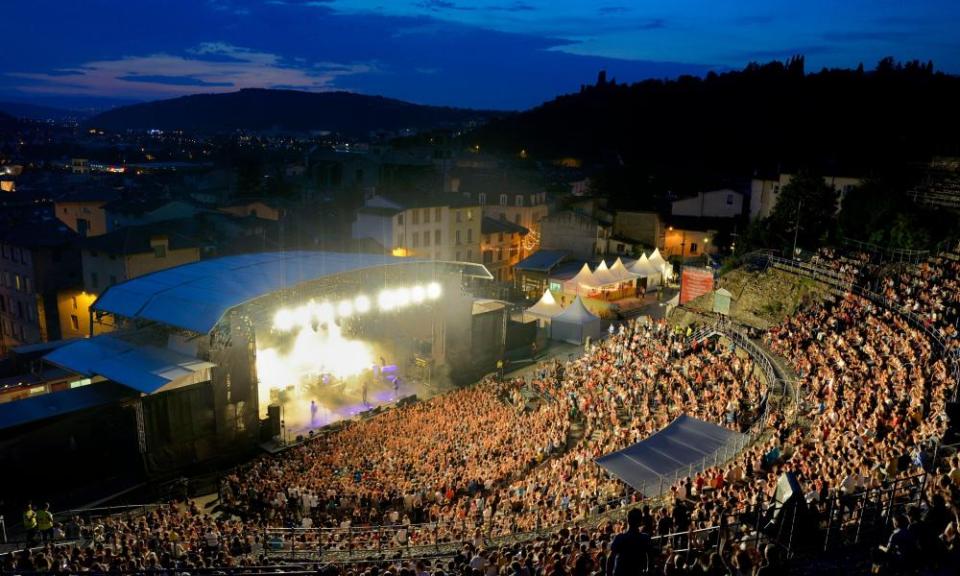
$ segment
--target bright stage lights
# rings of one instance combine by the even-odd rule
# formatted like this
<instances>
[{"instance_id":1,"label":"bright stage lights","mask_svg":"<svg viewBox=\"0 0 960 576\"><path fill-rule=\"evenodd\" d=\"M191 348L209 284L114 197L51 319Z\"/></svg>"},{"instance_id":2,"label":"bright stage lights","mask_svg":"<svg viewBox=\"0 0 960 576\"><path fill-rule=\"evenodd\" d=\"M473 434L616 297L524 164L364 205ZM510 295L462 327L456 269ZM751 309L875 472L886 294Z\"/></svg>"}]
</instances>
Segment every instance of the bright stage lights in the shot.
<instances>
[{"instance_id":1,"label":"bright stage lights","mask_svg":"<svg viewBox=\"0 0 960 576\"><path fill-rule=\"evenodd\" d=\"M287 309L281 309L274 315L274 328L282 332L286 332L290 330L294 327L296 320L292 312Z\"/></svg>"},{"instance_id":2,"label":"bright stage lights","mask_svg":"<svg viewBox=\"0 0 960 576\"><path fill-rule=\"evenodd\" d=\"M351 316L353 313L353 303L349 300L344 300L339 303L337 307L337 314L342 318Z\"/></svg>"},{"instance_id":3,"label":"bright stage lights","mask_svg":"<svg viewBox=\"0 0 960 576\"><path fill-rule=\"evenodd\" d=\"M378 296L378 307L383 311L388 311L393 309L396 305L394 294L391 290L382 290Z\"/></svg>"},{"instance_id":4,"label":"bright stage lights","mask_svg":"<svg viewBox=\"0 0 960 576\"><path fill-rule=\"evenodd\" d=\"M328 302L324 302L314 307L314 314L318 321L323 322L332 320L334 317L334 307Z\"/></svg>"},{"instance_id":5,"label":"bright stage lights","mask_svg":"<svg viewBox=\"0 0 960 576\"><path fill-rule=\"evenodd\" d=\"M442 290L441 285L436 282L432 282L426 286L426 295L428 299L432 300L436 300L441 296Z\"/></svg>"},{"instance_id":6,"label":"bright stage lights","mask_svg":"<svg viewBox=\"0 0 960 576\"><path fill-rule=\"evenodd\" d=\"M371 304L370 300L367 296L361 295L354 300L353 306L355 311L359 314L364 314L368 312L371 308Z\"/></svg>"},{"instance_id":7,"label":"bright stage lights","mask_svg":"<svg viewBox=\"0 0 960 576\"><path fill-rule=\"evenodd\" d=\"M421 303L425 300L426 296L426 289L422 286L418 285L413 287L410 291L410 297L413 303Z\"/></svg>"},{"instance_id":8,"label":"bright stage lights","mask_svg":"<svg viewBox=\"0 0 960 576\"><path fill-rule=\"evenodd\" d=\"M397 308L401 308L407 306L410 302L410 290L406 288L398 288L393 291L394 297L394 303Z\"/></svg>"}]
</instances>

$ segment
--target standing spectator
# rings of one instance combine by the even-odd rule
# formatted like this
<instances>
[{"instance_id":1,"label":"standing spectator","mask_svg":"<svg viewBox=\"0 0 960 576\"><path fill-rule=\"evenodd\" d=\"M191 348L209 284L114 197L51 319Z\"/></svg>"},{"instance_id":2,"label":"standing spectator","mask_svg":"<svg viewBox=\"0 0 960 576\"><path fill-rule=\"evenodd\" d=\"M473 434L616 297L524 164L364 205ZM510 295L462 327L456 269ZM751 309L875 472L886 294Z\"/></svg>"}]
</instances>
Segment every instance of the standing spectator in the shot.
<instances>
[{"instance_id":1,"label":"standing spectator","mask_svg":"<svg viewBox=\"0 0 960 576\"><path fill-rule=\"evenodd\" d=\"M37 515L32 505L32 502L27 502L23 517L23 525L26 537L26 547L29 548L33 546L36 542L37 524Z\"/></svg>"},{"instance_id":2,"label":"standing spectator","mask_svg":"<svg viewBox=\"0 0 960 576\"><path fill-rule=\"evenodd\" d=\"M52 513L50 511L50 503L45 503L42 509L36 512L36 526L40 533L43 543L51 542L54 538L54 521Z\"/></svg>"},{"instance_id":3,"label":"standing spectator","mask_svg":"<svg viewBox=\"0 0 960 576\"><path fill-rule=\"evenodd\" d=\"M607 564L607 576L634 576L647 572L651 538L649 534L642 532L641 527L643 520L643 514L640 509L634 508L628 512L628 527L626 531L616 536L613 540L610 547L611 557Z\"/></svg>"}]
</instances>

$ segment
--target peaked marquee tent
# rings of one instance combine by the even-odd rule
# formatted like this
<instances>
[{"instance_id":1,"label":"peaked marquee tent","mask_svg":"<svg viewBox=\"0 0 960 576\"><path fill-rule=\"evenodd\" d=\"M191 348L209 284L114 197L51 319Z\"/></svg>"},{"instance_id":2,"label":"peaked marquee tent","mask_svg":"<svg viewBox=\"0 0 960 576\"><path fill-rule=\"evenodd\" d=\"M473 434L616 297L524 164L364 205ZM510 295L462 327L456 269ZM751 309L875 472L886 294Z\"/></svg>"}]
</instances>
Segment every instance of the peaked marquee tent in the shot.
<instances>
[{"instance_id":1,"label":"peaked marquee tent","mask_svg":"<svg viewBox=\"0 0 960 576\"><path fill-rule=\"evenodd\" d=\"M664 259L660 253L658 248L655 249L649 258L650 263L663 275L663 280L665 281L670 279L673 274L672 266Z\"/></svg>"},{"instance_id":2,"label":"peaked marquee tent","mask_svg":"<svg viewBox=\"0 0 960 576\"><path fill-rule=\"evenodd\" d=\"M641 258L635 261L630 270L633 274L646 279L646 288L648 291L653 289L661 284L662 276L661 271L654 267L648 259L646 254L642 254Z\"/></svg>"},{"instance_id":3,"label":"peaked marquee tent","mask_svg":"<svg viewBox=\"0 0 960 576\"><path fill-rule=\"evenodd\" d=\"M619 284L620 280L611 273L605 261L601 261L601 262L594 271L594 277L596 287L601 287Z\"/></svg>"},{"instance_id":4,"label":"peaked marquee tent","mask_svg":"<svg viewBox=\"0 0 960 576\"><path fill-rule=\"evenodd\" d=\"M611 265L610 271L612 275L622 281L630 281L635 279L638 276L629 271L623 263L621 258L619 256L612 267Z\"/></svg>"},{"instance_id":5,"label":"peaked marquee tent","mask_svg":"<svg viewBox=\"0 0 960 576\"><path fill-rule=\"evenodd\" d=\"M524 321L537 320L539 326L542 327L550 322L552 318L563 311L563 308L557 303L550 290L546 289L538 302L524 311L523 316Z\"/></svg>"},{"instance_id":6,"label":"peaked marquee tent","mask_svg":"<svg viewBox=\"0 0 960 576\"><path fill-rule=\"evenodd\" d=\"M583 266L577 274L571 279L564 283L564 291L568 293L579 293L581 287L591 288L596 287L596 281L587 263L584 263Z\"/></svg>"},{"instance_id":7,"label":"peaked marquee tent","mask_svg":"<svg viewBox=\"0 0 960 576\"><path fill-rule=\"evenodd\" d=\"M577 344L582 344L588 336L594 340L600 337L603 331L601 319L588 310L578 295L571 305L562 312L551 319L551 339L565 341Z\"/></svg>"}]
</instances>

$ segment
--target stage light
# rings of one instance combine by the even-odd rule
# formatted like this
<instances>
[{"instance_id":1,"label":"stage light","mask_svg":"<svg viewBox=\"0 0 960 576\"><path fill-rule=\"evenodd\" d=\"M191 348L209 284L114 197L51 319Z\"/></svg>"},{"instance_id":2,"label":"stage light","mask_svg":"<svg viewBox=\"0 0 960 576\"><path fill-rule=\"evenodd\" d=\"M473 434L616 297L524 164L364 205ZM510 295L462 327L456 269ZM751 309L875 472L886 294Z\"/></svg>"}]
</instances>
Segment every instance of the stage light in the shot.
<instances>
[{"instance_id":1,"label":"stage light","mask_svg":"<svg viewBox=\"0 0 960 576\"><path fill-rule=\"evenodd\" d=\"M410 302L410 290L407 288L397 288L394 292L394 300L397 307L399 308L407 306Z\"/></svg>"},{"instance_id":2,"label":"stage light","mask_svg":"<svg viewBox=\"0 0 960 576\"><path fill-rule=\"evenodd\" d=\"M439 298L442 293L442 289L440 284L436 282L432 282L426 286L426 294L427 298L431 300L435 300Z\"/></svg>"},{"instance_id":3,"label":"stage light","mask_svg":"<svg viewBox=\"0 0 960 576\"><path fill-rule=\"evenodd\" d=\"M343 300L338 304L337 309L337 314L342 318L351 316L353 313L353 303L349 300Z\"/></svg>"},{"instance_id":4,"label":"stage light","mask_svg":"<svg viewBox=\"0 0 960 576\"><path fill-rule=\"evenodd\" d=\"M364 295L359 295L354 301L354 310L359 314L364 314L368 312L371 307L371 303L369 298Z\"/></svg>"},{"instance_id":5,"label":"stage light","mask_svg":"<svg viewBox=\"0 0 960 576\"><path fill-rule=\"evenodd\" d=\"M322 322L329 321L334 318L334 309L332 305L328 302L324 302L314 307L314 313L317 319Z\"/></svg>"},{"instance_id":6,"label":"stage light","mask_svg":"<svg viewBox=\"0 0 960 576\"><path fill-rule=\"evenodd\" d=\"M296 319L293 312L287 309L282 309L277 311L274 317L274 328L282 332L290 331L294 327Z\"/></svg>"},{"instance_id":7,"label":"stage light","mask_svg":"<svg viewBox=\"0 0 960 576\"><path fill-rule=\"evenodd\" d=\"M412 288L410 292L410 297L413 303L421 303L425 300L426 296L426 291L423 286L417 285Z\"/></svg>"},{"instance_id":8,"label":"stage light","mask_svg":"<svg viewBox=\"0 0 960 576\"><path fill-rule=\"evenodd\" d=\"M295 309L293 312L295 319L295 324L304 328L309 327L313 324L313 312L310 305L304 305Z\"/></svg>"},{"instance_id":9,"label":"stage light","mask_svg":"<svg viewBox=\"0 0 960 576\"><path fill-rule=\"evenodd\" d=\"M386 311L391 310L396 307L396 302L394 293L390 290L382 290L378 296L378 306L381 310Z\"/></svg>"}]
</instances>

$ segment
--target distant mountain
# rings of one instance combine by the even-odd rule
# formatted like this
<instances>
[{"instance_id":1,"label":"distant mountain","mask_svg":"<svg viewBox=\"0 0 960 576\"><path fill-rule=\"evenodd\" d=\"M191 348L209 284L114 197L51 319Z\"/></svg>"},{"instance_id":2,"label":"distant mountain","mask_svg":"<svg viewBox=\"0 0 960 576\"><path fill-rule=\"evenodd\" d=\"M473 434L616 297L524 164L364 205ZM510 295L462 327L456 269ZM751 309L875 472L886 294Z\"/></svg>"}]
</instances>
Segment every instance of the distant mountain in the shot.
<instances>
[{"instance_id":1,"label":"distant mountain","mask_svg":"<svg viewBox=\"0 0 960 576\"><path fill-rule=\"evenodd\" d=\"M16 118L10 115L0 111L0 130L12 129L18 125L18 122Z\"/></svg>"},{"instance_id":2,"label":"distant mountain","mask_svg":"<svg viewBox=\"0 0 960 576\"><path fill-rule=\"evenodd\" d=\"M82 112L21 102L0 102L0 111L12 116L25 119L43 121L51 120L55 121L76 120L88 115Z\"/></svg>"},{"instance_id":3,"label":"distant mountain","mask_svg":"<svg viewBox=\"0 0 960 576\"><path fill-rule=\"evenodd\" d=\"M750 65L740 71L671 80L652 80L620 85L601 74L596 83L509 118L492 121L471 135L471 142L515 154L522 148L533 157L554 159L569 156L583 159L584 164L616 166L624 194L632 194L631 188L666 174L673 179L660 187L677 192L679 177L688 178L693 189L715 184L722 175L746 176L807 167L831 174L862 174L889 164L928 159L931 155L960 156L960 113L960 77L935 72L932 62L898 63L887 57L873 69L827 69L807 74L802 56L787 61Z\"/></svg>"},{"instance_id":4,"label":"distant mountain","mask_svg":"<svg viewBox=\"0 0 960 576\"><path fill-rule=\"evenodd\" d=\"M94 127L113 130L136 129L178 129L201 132L221 132L237 130L261 131L275 129L286 131L326 130L351 135L362 135L374 130L422 129L456 125L472 120L484 120L494 113L464 109L419 105L387 98L346 92L325 92L315 93L289 90L245 89L234 93L197 95L120 107L91 117L84 124Z\"/></svg>"}]
</instances>

